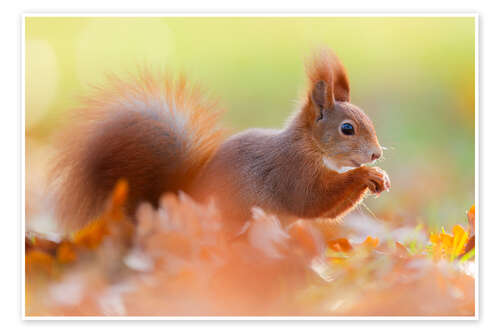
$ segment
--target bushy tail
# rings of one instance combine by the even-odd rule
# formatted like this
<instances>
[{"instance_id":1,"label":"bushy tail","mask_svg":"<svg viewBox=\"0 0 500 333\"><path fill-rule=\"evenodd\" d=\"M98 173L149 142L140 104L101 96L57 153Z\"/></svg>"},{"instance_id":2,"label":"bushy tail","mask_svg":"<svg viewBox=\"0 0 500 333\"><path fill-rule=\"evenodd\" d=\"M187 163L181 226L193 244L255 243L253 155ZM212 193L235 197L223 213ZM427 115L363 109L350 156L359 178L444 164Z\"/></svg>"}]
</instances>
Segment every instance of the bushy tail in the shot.
<instances>
[{"instance_id":1,"label":"bushy tail","mask_svg":"<svg viewBox=\"0 0 500 333\"><path fill-rule=\"evenodd\" d=\"M129 81L111 77L106 88L98 88L94 95L85 99L81 108L77 110L66 131L58 139L59 150L52 174L55 187L56 211L57 217L67 231L82 226L100 212L110 191L118 180L123 178L128 181L130 188L128 212L132 214L139 202L148 201L156 205L161 194L186 189L202 167L212 156L220 141L222 132L215 126L219 113L215 109L215 104L208 101L201 95L199 88L187 85L184 77L174 81L165 77L157 77L144 70L140 76Z\"/></svg>"}]
</instances>

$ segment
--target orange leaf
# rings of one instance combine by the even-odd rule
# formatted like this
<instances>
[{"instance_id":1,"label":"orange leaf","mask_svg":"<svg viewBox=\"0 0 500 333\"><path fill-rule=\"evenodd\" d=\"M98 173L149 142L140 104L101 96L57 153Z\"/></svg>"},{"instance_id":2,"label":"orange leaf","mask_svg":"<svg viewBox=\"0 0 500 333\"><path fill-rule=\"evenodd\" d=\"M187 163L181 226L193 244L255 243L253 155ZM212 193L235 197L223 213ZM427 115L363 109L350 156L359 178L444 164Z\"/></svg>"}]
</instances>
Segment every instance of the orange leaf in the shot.
<instances>
[{"instance_id":1,"label":"orange leaf","mask_svg":"<svg viewBox=\"0 0 500 333\"><path fill-rule=\"evenodd\" d=\"M55 249L58 245L58 243L54 241L46 239L40 234L36 234L36 235L29 237L30 236L25 236L25 244L27 248L31 248L43 250L49 252Z\"/></svg>"},{"instance_id":2,"label":"orange leaf","mask_svg":"<svg viewBox=\"0 0 500 333\"><path fill-rule=\"evenodd\" d=\"M463 254L467 242L469 238L467 233L461 225L455 225L452 230L453 235L447 234L443 228L440 234L435 234L431 233L430 240L432 244L430 252L433 254L434 260L438 260L444 257L448 258L449 260L453 260Z\"/></svg>"},{"instance_id":3,"label":"orange leaf","mask_svg":"<svg viewBox=\"0 0 500 333\"><path fill-rule=\"evenodd\" d=\"M340 238L328 242L328 246L333 250L339 252L347 252L353 249L348 239L344 238Z\"/></svg>"},{"instance_id":4,"label":"orange leaf","mask_svg":"<svg viewBox=\"0 0 500 333\"><path fill-rule=\"evenodd\" d=\"M430 242L435 243L433 244L437 244L438 243L440 239L439 234L434 234L436 233L431 232L429 238Z\"/></svg>"},{"instance_id":5,"label":"orange leaf","mask_svg":"<svg viewBox=\"0 0 500 333\"><path fill-rule=\"evenodd\" d=\"M371 236L368 236L364 242L363 241L362 245L368 248L372 249L378 246L379 242L379 239L376 237L372 238Z\"/></svg>"},{"instance_id":6,"label":"orange leaf","mask_svg":"<svg viewBox=\"0 0 500 333\"><path fill-rule=\"evenodd\" d=\"M470 234L475 233L475 205L472 205L469 210L467 214L468 221L469 225L469 232L472 233Z\"/></svg>"},{"instance_id":7,"label":"orange leaf","mask_svg":"<svg viewBox=\"0 0 500 333\"><path fill-rule=\"evenodd\" d=\"M40 269L50 274L52 271L54 260L54 258L45 252L38 250L32 250L27 253L25 257L25 267L27 275L36 269Z\"/></svg>"},{"instance_id":8,"label":"orange leaf","mask_svg":"<svg viewBox=\"0 0 500 333\"><path fill-rule=\"evenodd\" d=\"M72 245L67 241L63 241L57 249L56 257L59 263L68 263L72 262L76 260L76 253Z\"/></svg>"},{"instance_id":9,"label":"orange leaf","mask_svg":"<svg viewBox=\"0 0 500 333\"><path fill-rule=\"evenodd\" d=\"M336 265L343 267L347 267L347 263L348 265L346 258L329 257L328 260L329 260L331 264Z\"/></svg>"},{"instance_id":10,"label":"orange leaf","mask_svg":"<svg viewBox=\"0 0 500 333\"><path fill-rule=\"evenodd\" d=\"M99 219L92 222L76 232L73 236L73 242L77 245L86 247L90 249L95 249L101 242L104 237L110 233L103 219Z\"/></svg>"},{"instance_id":11,"label":"orange leaf","mask_svg":"<svg viewBox=\"0 0 500 333\"><path fill-rule=\"evenodd\" d=\"M475 235L472 235L469 239L467 243L463 252L466 253L475 248Z\"/></svg>"},{"instance_id":12,"label":"orange leaf","mask_svg":"<svg viewBox=\"0 0 500 333\"><path fill-rule=\"evenodd\" d=\"M440 236L441 236L441 241L444 246L448 249L452 247L454 237L453 236L443 232Z\"/></svg>"},{"instance_id":13,"label":"orange leaf","mask_svg":"<svg viewBox=\"0 0 500 333\"><path fill-rule=\"evenodd\" d=\"M111 218L117 220L121 219L123 216L123 206L125 205L128 194L129 188L128 183L125 179L120 179L116 184L112 193L110 206L109 213Z\"/></svg>"},{"instance_id":14,"label":"orange leaf","mask_svg":"<svg viewBox=\"0 0 500 333\"><path fill-rule=\"evenodd\" d=\"M463 228L461 225L455 225L453 228L453 240L451 252L451 257L452 261L454 259L464 252L464 250L466 243L468 239L468 234Z\"/></svg>"}]
</instances>

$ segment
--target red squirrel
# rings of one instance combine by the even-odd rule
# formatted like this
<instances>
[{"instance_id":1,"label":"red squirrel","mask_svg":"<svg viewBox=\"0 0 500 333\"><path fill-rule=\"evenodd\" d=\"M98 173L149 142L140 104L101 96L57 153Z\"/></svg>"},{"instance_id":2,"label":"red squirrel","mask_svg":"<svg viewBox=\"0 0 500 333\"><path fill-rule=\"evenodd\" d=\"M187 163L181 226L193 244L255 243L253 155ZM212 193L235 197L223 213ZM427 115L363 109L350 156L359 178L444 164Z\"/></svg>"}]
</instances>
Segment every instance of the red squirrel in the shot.
<instances>
[{"instance_id":1,"label":"red squirrel","mask_svg":"<svg viewBox=\"0 0 500 333\"><path fill-rule=\"evenodd\" d=\"M386 173L379 168L363 165L379 159L383 155L372 122L360 108L350 103L350 89L346 70L336 55L328 48L315 53L306 66L308 89L300 108L282 130L251 129L224 139L224 133L217 125L218 111L213 103L204 98L199 89L188 84L184 78L176 80L146 72L129 81L113 77L108 86L86 99L62 139L54 174L57 179L56 204L57 218L69 228L80 227L98 214L103 207L106 198L118 179L127 179L130 188L127 212L132 215L141 202L148 201L155 205L163 193L183 191L200 201L214 200L225 221L237 231L251 216L251 208L257 206L282 218L337 218L354 208L363 198L367 191L378 194L390 188L390 182Z\"/></svg>"}]
</instances>

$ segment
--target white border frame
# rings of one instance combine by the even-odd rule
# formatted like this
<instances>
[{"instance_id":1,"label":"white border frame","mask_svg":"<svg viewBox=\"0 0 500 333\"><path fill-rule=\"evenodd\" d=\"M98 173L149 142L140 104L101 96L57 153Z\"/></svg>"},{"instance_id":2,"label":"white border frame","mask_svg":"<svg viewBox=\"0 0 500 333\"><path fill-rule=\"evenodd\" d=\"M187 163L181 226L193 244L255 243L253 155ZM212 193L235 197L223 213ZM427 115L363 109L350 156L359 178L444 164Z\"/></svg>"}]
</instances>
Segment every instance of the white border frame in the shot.
<instances>
[{"instance_id":1,"label":"white border frame","mask_svg":"<svg viewBox=\"0 0 500 333\"><path fill-rule=\"evenodd\" d=\"M479 67L479 13L459 13L455 14L445 13L321 13L314 12L307 13L259 11L247 12L218 12L196 13L188 12L166 13L105 13L101 11L97 13L90 12L74 13L58 12L54 13L36 12L26 12L21 14L20 31L21 66L20 65L21 84L19 88L21 92L21 165L22 169L21 176L21 215L22 219L20 236L21 260L21 318L26 321L67 320L179 320L185 321L190 320L293 320L373 320L377 321L394 320L456 320L475 321L479 320L479 271L480 261L479 253L480 221L479 214L480 210L479 199ZM310 17L410 17L465 17L474 18L475 26L475 56L474 60L475 72L475 202L476 233L475 270L475 316L469 316L26 316L25 299L25 202L25 125L26 107L25 102L26 46L26 20L30 17L214 17L295 17L299 18Z\"/></svg>"}]
</instances>

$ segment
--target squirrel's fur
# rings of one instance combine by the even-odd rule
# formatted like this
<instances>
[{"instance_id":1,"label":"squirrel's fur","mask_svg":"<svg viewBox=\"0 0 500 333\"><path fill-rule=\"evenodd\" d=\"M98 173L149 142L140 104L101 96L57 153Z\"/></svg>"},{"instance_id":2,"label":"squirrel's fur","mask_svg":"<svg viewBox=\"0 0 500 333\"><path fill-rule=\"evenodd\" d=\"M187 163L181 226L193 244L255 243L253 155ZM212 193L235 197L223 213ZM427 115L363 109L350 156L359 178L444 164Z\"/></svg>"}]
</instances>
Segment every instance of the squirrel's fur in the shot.
<instances>
[{"instance_id":1,"label":"squirrel's fur","mask_svg":"<svg viewBox=\"0 0 500 333\"><path fill-rule=\"evenodd\" d=\"M98 88L93 96L84 99L82 107L76 110L70 126L58 137L59 150L52 174L58 186L56 191L57 217L68 228L80 226L99 213L115 183L122 178L127 180L131 189L128 201L130 214L141 201L155 202L166 191L178 191L186 188L201 168L212 156L222 137L222 131L216 127L219 112L215 109L215 103L204 99L197 87L189 86L183 77L175 81L165 76L155 76L145 69L140 76L127 81L111 76L107 88Z\"/></svg>"},{"instance_id":2,"label":"squirrel's fur","mask_svg":"<svg viewBox=\"0 0 500 333\"><path fill-rule=\"evenodd\" d=\"M108 86L86 100L62 139L54 174L59 187L57 191L57 213L59 220L69 227L80 226L100 212L106 197L118 179L125 178L130 184L129 214L132 214L139 203L145 200L155 204L162 193L184 191L200 201L214 199L225 220L237 230L250 215L251 207L257 206L283 217L337 217L354 207L362 198L367 189L377 193L391 187L387 176L381 169L361 165L381 156L381 150L371 121L360 109L350 103L349 82L344 68L335 54L327 49L317 53L306 66L309 83L308 92L299 110L283 130L252 129L235 135L222 142L223 132L216 126L218 111L215 104L205 100L197 88L189 86L183 78L175 81L144 72L140 77L129 81L113 78ZM356 135L344 136L339 128L346 121L352 125ZM346 167L355 167L345 172L341 171Z\"/></svg>"}]
</instances>

